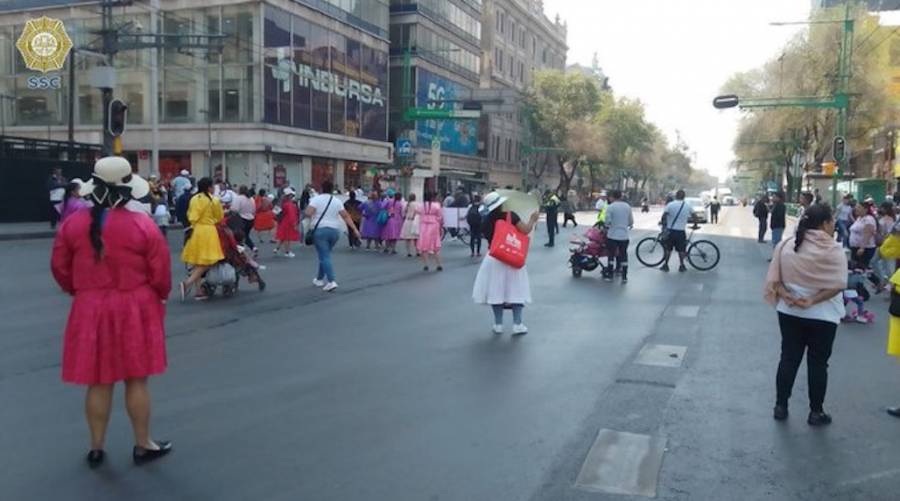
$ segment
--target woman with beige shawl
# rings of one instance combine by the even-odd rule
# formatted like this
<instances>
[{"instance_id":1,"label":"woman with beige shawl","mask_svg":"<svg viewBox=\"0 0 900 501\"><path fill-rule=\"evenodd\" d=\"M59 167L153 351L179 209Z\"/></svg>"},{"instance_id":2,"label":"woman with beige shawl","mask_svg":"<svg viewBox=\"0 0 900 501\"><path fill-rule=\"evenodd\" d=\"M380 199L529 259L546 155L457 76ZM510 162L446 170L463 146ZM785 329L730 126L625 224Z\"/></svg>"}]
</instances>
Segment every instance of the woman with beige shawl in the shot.
<instances>
[{"instance_id":1,"label":"woman with beige shawl","mask_svg":"<svg viewBox=\"0 0 900 501\"><path fill-rule=\"evenodd\" d=\"M798 369L806 351L810 410L807 422L811 427L831 424L831 417L824 412L823 406L827 384L827 369L837 328L845 312L841 294L847 283L848 263L842 248L833 238L835 227L831 209L826 205L812 205L804 214L799 222L796 235L781 242L775 249L766 280L765 300L777 310L782 338L781 356L776 379L777 397L773 415L776 420L785 420L788 416L788 403Z\"/></svg>"}]
</instances>

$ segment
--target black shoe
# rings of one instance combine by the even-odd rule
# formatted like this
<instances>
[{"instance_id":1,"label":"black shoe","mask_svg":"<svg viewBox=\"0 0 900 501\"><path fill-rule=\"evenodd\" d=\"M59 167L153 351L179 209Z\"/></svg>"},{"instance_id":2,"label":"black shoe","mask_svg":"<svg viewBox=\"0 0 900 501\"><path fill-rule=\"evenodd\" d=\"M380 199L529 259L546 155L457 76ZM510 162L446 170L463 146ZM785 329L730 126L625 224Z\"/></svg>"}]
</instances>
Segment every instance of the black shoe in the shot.
<instances>
[{"instance_id":1,"label":"black shoe","mask_svg":"<svg viewBox=\"0 0 900 501\"><path fill-rule=\"evenodd\" d=\"M787 419L789 414L787 405L775 405L773 412L773 418L779 421L783 421Z\"/></svg>"},{"instance_id":2,"label":"black shoe","mask_svg":"<svg viewBox=\"0 0 900 501\"><path fill-rule=\"evenodd\" d=\"M94 449L88 452L86 459L88 464L91 469L94 469L102 465L105 459L105 452L101 449Z\"/></svg>"},{"instance_id":3,"label":"black shoe","mask_svg":"<svg viewBox=\"0 0 900 501\"><path fill-rule=\"evenodd\" d=\"M822 426L827 425L832 423L832 419L830 415L827 414L822 411L810 411L807 422L811 426Z\"/></svg>"},{"instance_id":4,"label":"black shoe","mask_svg":"<svg viewBox=\"0 0 900 501\"><path fill-rule=\"evenodd\" d=\"M436 271L440 272L443 271L443 267L442 266L438 266L436 269Z\"/></svg>"},{"instance_id":5,"label":"black shoe","mask_svg":"<svg viewBox=\"0 0 900 501\"><path fill-rule=\"evenodd\" d=\"M663 272L669 272L670 270L668 265L666 264L665 264L659 269Z\"/></svg>"},{"instance_id":6,"label":"black shoe","mask_svg":"<svg viewBox=\"0 0 900 501\"><path fill-rule=\"evenodd\" d=\"M424 266L423 269L423 271L427 272L429 271L429 267L428 266Z\"/></svg>"},{"instance_id":7,"label":"black shoe","mask_svg":"<svg viewBox=\"0 0 900 501\"><path fill-rule=\"evenodd\" d=\"M686 266L682 264L681 266L680 264L678 271L683 273L684 272L688 271L687 270Z\"/></svg>"},{"instance_id":8,"label":"black shoe","mask_svg":"<svg viewBox=\"0 0 900 501\"><path fill-rule=\"evenodd\" d=\"M166 455L172 451L172 443L167 441L160 441L155 442L159 449L146 449L142 447L136 446L133 449L133 460L136 465L141 465L153 461Z\"/></svg>"},{"instance_id":9,"label":"black shoe","mask_svg":"<svg viewBox=\"0 0 900 501\"><path fill-rule=\"evenodd\" d=\"M548 243L543 246L550 248L554 247L554 244Z\"/></svg>"},{"instance_id":10,"label":"black shoe","mask_svg":"<svg viewBox=\"0 0 900 501\"><path fill-rule=\"evenodd\" d=\"M891 407L886 409L886 412L890 415L895 417L900 418L900 407Z\"/></svg>"}]
</instances>

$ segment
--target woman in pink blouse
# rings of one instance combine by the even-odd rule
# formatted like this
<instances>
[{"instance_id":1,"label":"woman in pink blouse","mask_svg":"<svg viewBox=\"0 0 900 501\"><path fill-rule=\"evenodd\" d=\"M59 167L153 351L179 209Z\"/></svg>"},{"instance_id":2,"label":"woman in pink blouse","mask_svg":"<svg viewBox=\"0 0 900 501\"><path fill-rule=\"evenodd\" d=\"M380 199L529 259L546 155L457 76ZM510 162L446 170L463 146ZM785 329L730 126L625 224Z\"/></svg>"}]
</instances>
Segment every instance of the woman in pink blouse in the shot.
<instances>
[{"instance_id":1,"label":"woman in pink blouse","mask_svg":"<svg viewBox=\"0 0 900 501\"><path fill-rule=\"evenodd\" d=\"M435 261L437 271L443 271L440 257L441 243L441 231L443 223L443 209L440 203L434 201L434 194L429 192L424 195L422 204L417 209L417 213L420 221L419 232L417 243L417 249L420 254L424 264L424 271L429 271L429 257Z\"/></svg>"}]
</instances>

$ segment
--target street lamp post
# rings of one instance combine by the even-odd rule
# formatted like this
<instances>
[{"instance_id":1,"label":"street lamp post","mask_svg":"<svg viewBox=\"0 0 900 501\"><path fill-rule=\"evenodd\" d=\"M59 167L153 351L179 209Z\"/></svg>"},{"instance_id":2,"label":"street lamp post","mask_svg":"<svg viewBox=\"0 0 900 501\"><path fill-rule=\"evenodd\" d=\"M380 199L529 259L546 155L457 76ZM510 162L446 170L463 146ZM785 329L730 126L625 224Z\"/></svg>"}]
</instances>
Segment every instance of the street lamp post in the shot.
<instances>
[{"instance_id":1,"label":"street lamp post","mask_svg":"<svg viewBox=\"0 0 900 501\"><path fill-rule=\"evenodd\" d=\"M204 114L206 118L207 127L208 145L206 157L207 161L206 170L208 175L212 176L212 159L211 161L212 150L211 120L210 112L208 109L202 109L197 112Z\"/></svg>"}]
</instances>

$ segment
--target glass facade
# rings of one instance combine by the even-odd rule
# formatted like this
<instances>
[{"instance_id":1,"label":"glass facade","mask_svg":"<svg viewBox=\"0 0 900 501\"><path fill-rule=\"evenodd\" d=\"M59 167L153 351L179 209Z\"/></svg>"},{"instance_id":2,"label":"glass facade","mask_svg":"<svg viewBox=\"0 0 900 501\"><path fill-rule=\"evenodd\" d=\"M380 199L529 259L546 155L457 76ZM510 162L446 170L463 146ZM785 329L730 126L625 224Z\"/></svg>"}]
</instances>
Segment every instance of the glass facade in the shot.
<instances>
[{"instance_id":1,"label":"glass facade","mask_svg":"<svg viewBox=\"0 0 900 501\"><path fill-rule=\"evenodd\" d=\"M391 0L391 7L396 11L406 11L415 10L420 11L446 27L459 30L472 39L477 43L481 38L481 23L478 17L471 14L463 8L447 0Z\"/></svg>"},{"instance_id":2,"label":"glass facade","mask_svg":"<svg viewBox=\"0 0 900 501\"><path fill-rule=\"evenodd\" d=\"M227 35L222 53L208 53L202 50L183 51L164 49L159 52L159 119L161 123L203 123L208 119L214 122L253 122L259 115L256 106L259 84L259 50L261 38L258 27L260 3L248 3L237 5L161 12L156 31L170 33L223 33ZM36 74L25 68L14 44L22 30L22 26L0 27L0 93L13 99L0 99L0 106L5 106L6 125L61 125L67 123L68 73L66 68L56 74L62 78L62 88L57 90L40 90L27 88L27 78ZM151 104L150 85L150 49L136 51L123 51L115 56L114 65L117 70L117 84L113 95L129 105L128 120L130 124L148 124ZM96 125L103 121L100 90L89 85L89 71L99 63L97 59L70 53L69 60L76 63L76 123L83 125ZM99 18L83 20L63 20L75 47L88 45L97 38L90 31L100 28ZM127 20L145 26L150 26L150 13L128 14Z\"/></svg>"},{"instance_id":3,"label":"glass facade","mask_svg":"<svg viewBox=\"0 0 900 501\"><path fill-rule=\"evenodd\" d=\"M117 83L113 96L129 104L129 124L138 125L149 123L152 99L158 99L159 123L262 122L381 141L387 141L388 53L337 31L258 2L161 12L153 32L227 34L222 51L162 49L158 55L158 97L150 94L150 49L116 54ZM28 89L27 78L37 74L25 68L14 45L23 28L19 26L0 27L0 95L1 117L7 126L63 125L67 123L68 70L61 70L62 89ZM94 126L102 122L101 92L89 84L89 73L98 63L97 58L69 55L76 66L75 123ZM330 13L334 8L361 17L383 28L386 37L388 22L388 0L295 0ZM63 20L76 48L94 43L97 36L90 31L100 29L99 17L85 20ZM150 26L150 12L140 12L121 20Z\"/></svg>"},{"instance_id":4,"label":"glass facade","mask_svg":"<svg viewBox=\"0 0 900 501\"><path fill-rule=\"evenodd\" d=\"M391 27L390 40L394 48L401 51L408 47L418 56L429 59L438 64L451 66L456 71L463 72L472 79L477 79L480 72L480 56L476 53L467 49L426 27L420 24L396 24Z\"/></svg>"},{"instance_id":5,"label":"glass facade","mask_svg":"<svg viewBox=\"0 0 900 501\"><path fill-rule=\"evenodd\" d=\"M300 17L266 5L265 9L264 66L264 107L263 120L269 123L382 141L387 139L388 54Z\"/></svg>"},{"instance_id":6,"label":"glass facade","mask_svg":"<svg viewBox=\"0 0 900 501\"><path fill-rule=\"evenodd\" d=\"M389 5L388 0L293 0L324 12L345 22L364 30L369 31L381 37L386 37L389 23Z\"/></svg>"}]
</instances>

